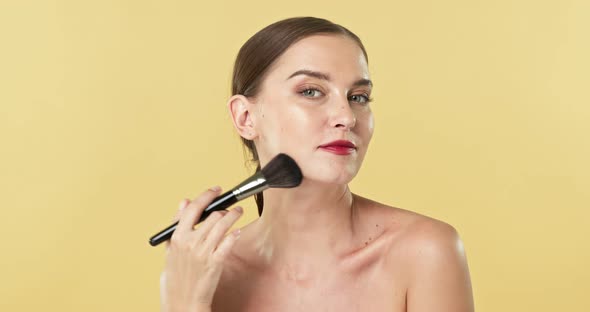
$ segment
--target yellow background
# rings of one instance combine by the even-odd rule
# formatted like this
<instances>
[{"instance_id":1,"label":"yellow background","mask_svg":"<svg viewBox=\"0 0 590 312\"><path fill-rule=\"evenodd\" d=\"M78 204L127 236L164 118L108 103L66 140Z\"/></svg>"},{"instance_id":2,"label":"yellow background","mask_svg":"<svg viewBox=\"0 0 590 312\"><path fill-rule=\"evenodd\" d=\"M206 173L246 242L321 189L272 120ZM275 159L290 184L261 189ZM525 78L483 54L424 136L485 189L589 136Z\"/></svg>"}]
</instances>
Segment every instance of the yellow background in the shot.
<instances>
[{"instance_id":1,"label":"yellow background","mask_svg":"<svg viewBox=\"0 0 590 312\"><path fill-rule=\"evenodd\" d=\"M375 100L376 133L363 168L352 184L353 191L388 204L442 219L456 227L466 244L477 311L590 311L589 297L590 177L590 2L585 0L559 1L296 1L281 3L271 1L12 1L0 3L0 214L2 237L0 311L159 311L159 276L163 263L163 247L151 248L146 240L170 222L182 197L193 197L215 183L229 189L248 175L238 140L225 109L233 60L240 46L259 29L281 18L306 15L321 16L350 28L363 39L369 53ZM253 201L248 200L246 222L256 217Z\"/></svg>"}]
</instances>

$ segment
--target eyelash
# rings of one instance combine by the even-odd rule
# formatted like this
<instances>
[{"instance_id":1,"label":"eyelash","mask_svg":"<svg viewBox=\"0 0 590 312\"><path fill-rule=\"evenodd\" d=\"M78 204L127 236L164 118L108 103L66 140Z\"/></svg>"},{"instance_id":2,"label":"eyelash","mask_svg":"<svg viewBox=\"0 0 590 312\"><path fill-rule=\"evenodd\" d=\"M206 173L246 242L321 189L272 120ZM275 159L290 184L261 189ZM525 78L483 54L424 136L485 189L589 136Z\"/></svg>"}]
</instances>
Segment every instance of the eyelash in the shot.
<instances>
[{"instance_id":1,"label":"eyelash","mask_svg":"<svg viewBox=\"0 0 590 312\"><path fill-rule=\"evenodd\" d=\"M354 94L352 95L351 96L351 97L355 96L359 96L364 98L363 102L358 102L362 104L367 104L373 101L374 100L367 95L365 94Z\"/></svg>"},{"instance_id":2,"label":"eyelash","mask_svg":"<svg viewBox=\"0 0 590 312\"><path fill-rule=\"evenodd\" d=\"M359 96L364 98L365 99L361 102L356 101L358 102L357 103L363 104L367 104L373 101L374 100L367 95L365 94L354 94L350 96L349 99L349 101L351 97L355 97ZM317 92L322 93L321 91L315 88L306 88L298 92L300 94L305 97L310 97L304 94L309 91L313 91ZM312 96L311 97L312 98L317 98L313 96Z\"/></svg>"},{"instance_id":3,"label":"eyelash","mask_svg":"<svg viewBox=\"0 0 590 312\"><path fill-rule=\"evenodd\" d=\"M309 96L305 94L306 92L311 91L319 92L320 93L324 93L319 90L315 88L306 88L301 91L299 91L300 94L305 97L309 97L316 98L313 96Z\"/></svg>"}]
</instances>

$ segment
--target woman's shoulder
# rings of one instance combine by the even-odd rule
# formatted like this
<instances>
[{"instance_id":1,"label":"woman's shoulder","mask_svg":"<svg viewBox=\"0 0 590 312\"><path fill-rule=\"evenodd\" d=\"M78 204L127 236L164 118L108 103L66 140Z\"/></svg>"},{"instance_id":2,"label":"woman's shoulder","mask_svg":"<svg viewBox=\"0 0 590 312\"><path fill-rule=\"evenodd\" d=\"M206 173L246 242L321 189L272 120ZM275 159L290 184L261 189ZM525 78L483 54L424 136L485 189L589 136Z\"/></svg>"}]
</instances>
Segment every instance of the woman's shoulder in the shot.
<instances>
[{"instance_id":1,"label":"woman's shoulder","mask_svg":"<svg viewBox=\"0 0 590 312\"><path fill-rule=\"evenodd\" d=\"M373 210L374 217L390 220L386 229L386 233L390 233L387 246L384 250L384 260L386 274L391 274L394 280L403 284L407 290L406 304L416 307L420 310L429 311L434 310L441 306L445 306L454 311L473 311L473 303L471 285L466 256L462 241L454 227L443 221L401 208L393 207L364 199L368 211Z\"/></svg>"},{"instance_id":2,"label":"woman's shoulder","mask_svg":"<svg viewBox=\"0 0 590 312\"><path fill-rule=\"evenodd\" d=\"M457 231L453 226L443 221L412 211L398 207L388 205L355 195L355 198L364 211L367 216L364 218L367 223L376 224L383 223L383 231L390 239L390 253L399 254L399 250L404 250L404 255L411 257L420 257L427 254L431 256L444 257L452 256L453 253L462 252L462 245L461 240Z\"/></svg>"},{"instance_id":3,"label":"woman's shoulder","mask_svg":"<svg viewBox=\"0 0 590 312\"><path fill-rule=\"evenodd\" d=\"M441 220L409 210L394 206L384 204L355 194L354 196L358 206L362 209L367 216L365 219L373 219L387 221L391 222L385 222L391 227L390 230L402 231L407 234L412 236L419 235L446 234L456 232L453 226Z\"/></svg>"}]
</instances>

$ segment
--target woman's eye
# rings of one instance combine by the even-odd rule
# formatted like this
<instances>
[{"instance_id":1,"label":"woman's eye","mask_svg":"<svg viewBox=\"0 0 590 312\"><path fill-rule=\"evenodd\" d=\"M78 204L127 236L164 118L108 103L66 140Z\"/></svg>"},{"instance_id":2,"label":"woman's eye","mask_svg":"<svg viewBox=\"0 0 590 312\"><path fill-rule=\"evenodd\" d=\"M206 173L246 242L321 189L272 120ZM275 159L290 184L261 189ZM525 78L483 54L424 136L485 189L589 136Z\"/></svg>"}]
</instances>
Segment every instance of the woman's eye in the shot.
<instances>
[{"instance_id":1,"label":"woman's eye","mask_svg":"<svg viewBox=\"0 0 590 312\"><path fill-rule=\"evenodd\" d=\"M363 104L365 104L371 101L371 99L366 95L362 94L359 94L355 95L351 95L350 98L351 101Z\"/></svg>"},{"instance_id":2,"label":"woman's eye","mask_svg":"<svg viewBox=\"0 0 590 312\"><path fill-rule=\"evenodd\" d=\"M315 89L309 88L311 89L305 89L299 93L306 97L318 97L322 95L322 92L316 89Z\"/></svg>"}]
</instances>

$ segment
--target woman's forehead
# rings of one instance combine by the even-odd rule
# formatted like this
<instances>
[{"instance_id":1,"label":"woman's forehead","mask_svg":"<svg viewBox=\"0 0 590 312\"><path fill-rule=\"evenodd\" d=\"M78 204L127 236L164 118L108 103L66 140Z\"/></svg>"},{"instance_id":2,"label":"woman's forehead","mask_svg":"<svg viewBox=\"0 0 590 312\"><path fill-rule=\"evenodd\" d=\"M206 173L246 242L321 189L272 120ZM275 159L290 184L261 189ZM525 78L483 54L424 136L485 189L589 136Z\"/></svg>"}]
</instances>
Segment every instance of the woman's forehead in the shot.
<instances>
[{"instance_id":1,"label":"woman's forehead","mask_svg":"<svg viewBox=\"0 0 590 312\"><path fill-rule=\"evenodd\" d=\"M277 60L270 70L270 74L278 78L282 76L287 79L296 71L306 70L323 73L336 77L341 76L353 76L356 78L362 78L369 79L368 66L362 50L355 41L346 36L329 34L330 35L316 35L304 38L295 43L286 50Z\"/></svg>"}]
</instances>

